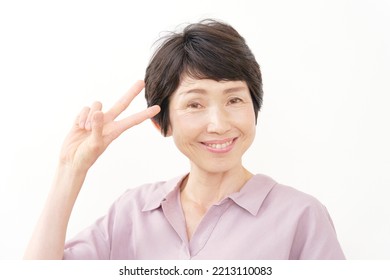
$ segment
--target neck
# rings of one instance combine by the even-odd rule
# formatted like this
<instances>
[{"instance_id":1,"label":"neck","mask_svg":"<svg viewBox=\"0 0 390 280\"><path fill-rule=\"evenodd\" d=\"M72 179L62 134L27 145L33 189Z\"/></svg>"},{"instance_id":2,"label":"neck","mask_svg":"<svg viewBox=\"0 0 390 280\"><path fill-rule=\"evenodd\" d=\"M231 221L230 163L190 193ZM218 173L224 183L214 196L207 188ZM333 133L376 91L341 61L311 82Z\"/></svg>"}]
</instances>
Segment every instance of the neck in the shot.
<instances>
[{"instance_id":1,"label":"neck","mask_svg":"<svg viewBox=\"0 0 390 280\"><path fill-rule=\"evenodd\" d=\"M229 195L240 190L247 181L253 176L250 172L240 165L240 166L229 171L218 173L211 173L195 168L191 168L191 171L187 178L183 181L182 188L182 196L183 196L206 209L207 209L212 205L220 201Z\"/></svg>"}]
</instances>

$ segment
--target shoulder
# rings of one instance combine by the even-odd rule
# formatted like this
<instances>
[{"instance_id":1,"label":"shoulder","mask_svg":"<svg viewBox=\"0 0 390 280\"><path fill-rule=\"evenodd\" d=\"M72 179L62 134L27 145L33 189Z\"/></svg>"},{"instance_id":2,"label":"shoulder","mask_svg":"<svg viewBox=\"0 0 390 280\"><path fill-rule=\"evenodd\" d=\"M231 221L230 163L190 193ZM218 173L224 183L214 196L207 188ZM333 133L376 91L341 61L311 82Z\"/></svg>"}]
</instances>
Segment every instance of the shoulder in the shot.
<instances>
[{"instance_id":1,"label":"shoulder","mask_svg":"<svg viewBox=\"0 0 390 280\"><path fill-rule=\"evenodd\" d=\"M263 203L263 207L270 207L275 210L276 207L280 211L287 211L291 214L296 213L296 214L304 212L310 209L316 209L321 212L326 212L324 205L315 197L310 194L301 191L296 188L276 182L275 180L270 177L258 173L255 177L255 181L259 182L258 186L267 184L273 188L270 188L266 198Z\"/></svg>"},{"instance_id":2,"label":"shoulder","mask_svg":"<svg viewBox=\"0 0 390 280\"><path fill-rule=\"evenodd\" d=\"M278 237L285 236L291 249L289 258L294 259L345 259L338 241L332 220L326 208L316 197L289 186L277 182L271 178L264 175L256 175L255 180L257 188L264 188L264 186L271 186L260 208L259 215L263 221L266 220Z\"/></svg>"}]
</instances>

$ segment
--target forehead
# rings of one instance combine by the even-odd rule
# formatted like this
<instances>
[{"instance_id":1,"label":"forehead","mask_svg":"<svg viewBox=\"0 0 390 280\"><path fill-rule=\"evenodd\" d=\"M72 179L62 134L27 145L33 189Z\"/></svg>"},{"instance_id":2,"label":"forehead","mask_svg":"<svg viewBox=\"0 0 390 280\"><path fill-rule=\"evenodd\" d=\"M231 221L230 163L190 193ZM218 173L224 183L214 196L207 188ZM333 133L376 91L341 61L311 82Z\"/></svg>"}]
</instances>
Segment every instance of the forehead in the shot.
<instances>
[{"instance_id":1,"label":"forehead","mask_svg":"<svg viewBox=\"0 0 390 280\"><path fill-rule=\"evenodd\" d=\"M174 95L182 95L190 93L199 93L203 94L212 93L216 93L220 92L223 93L227 93L239 91L249 91L248 87L245 81L224 81L226 80L218 81L210 79L200 79L192 78L186 75L181 81L176 91L175 91Z\"/></svg>"}]
</instances>

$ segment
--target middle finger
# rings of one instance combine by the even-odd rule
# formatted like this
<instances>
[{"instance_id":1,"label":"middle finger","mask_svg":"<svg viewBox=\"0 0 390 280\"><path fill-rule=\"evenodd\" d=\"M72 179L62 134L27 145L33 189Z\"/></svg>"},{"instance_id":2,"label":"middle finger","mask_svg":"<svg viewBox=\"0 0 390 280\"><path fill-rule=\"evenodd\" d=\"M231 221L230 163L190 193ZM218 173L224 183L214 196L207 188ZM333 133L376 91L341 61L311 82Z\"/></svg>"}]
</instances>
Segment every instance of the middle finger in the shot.
<instances>
[{"instance_id":1,"label":"middle finger","mask_svg":"<svg viewBox=\"0 0 390 280\"><path fill-rule=\"evenodd\" d=\"M144 83L142 80L138 80L126 93L126 94L121 97L115 104L105 115L105 119L113 121L114 120L125 110L136 96L141 92L144 87Z\"/></svg>"}]
</instances>

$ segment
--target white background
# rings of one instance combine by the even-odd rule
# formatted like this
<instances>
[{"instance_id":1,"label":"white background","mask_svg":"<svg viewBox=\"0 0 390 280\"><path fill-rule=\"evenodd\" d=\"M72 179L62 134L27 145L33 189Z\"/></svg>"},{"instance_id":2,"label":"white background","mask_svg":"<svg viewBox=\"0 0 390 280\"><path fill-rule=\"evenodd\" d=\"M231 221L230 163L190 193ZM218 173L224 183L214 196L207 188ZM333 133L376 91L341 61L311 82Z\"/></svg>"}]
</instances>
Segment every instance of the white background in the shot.
<instances>
[{"instance_id":1,"label":"white background","mask_svg":"<svg viewBox=\"0 0 390 280\"><path fill-rule=\"evenodd\" d=\"M388 1L306 0L249 1L209 0L185 1L4 1L0 2L0 118L1 122L0 157L0 259L20 259L45 200L55 169L61 143L80 109L96 100L102 101L106 108L111 106L136 79L142 79L155 42L163 31L175 30L178 25L209 17L223 20L231 24L245 37L261 66L264 82L264 105L259 117L257 138L245 157L244 163L253 173L264 173L283 183L315 196L327 207L334 221L340 242L348 259L390 259L390 180L389 85L390 63L390 5ZM68 233L69 238L104 214L111 203L126 189L148 182L168 179L188 171L188 162L176 149L171 139L162 137L148 121L126 133L111 146L90 171L71 218ZM144 99L141 95L124 115L128 115L145 107Z\"/></svg>"}]
</instances>

